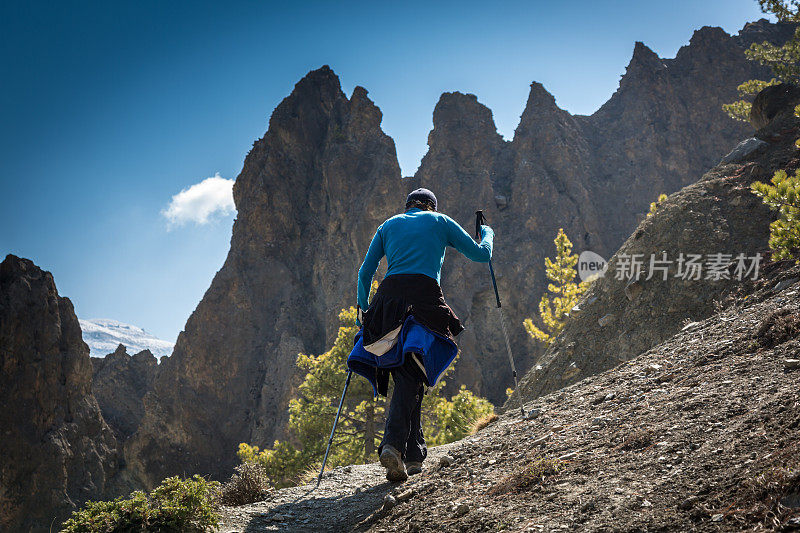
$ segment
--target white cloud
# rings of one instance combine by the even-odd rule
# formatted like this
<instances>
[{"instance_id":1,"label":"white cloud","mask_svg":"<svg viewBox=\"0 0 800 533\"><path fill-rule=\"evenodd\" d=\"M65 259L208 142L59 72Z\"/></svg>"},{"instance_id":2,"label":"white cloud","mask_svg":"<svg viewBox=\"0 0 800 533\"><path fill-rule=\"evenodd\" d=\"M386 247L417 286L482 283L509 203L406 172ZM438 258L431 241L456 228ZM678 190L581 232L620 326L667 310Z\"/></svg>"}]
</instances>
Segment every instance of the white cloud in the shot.
<instances>
[{"instance_id":1,"label":"white cloud","mask_svg":"<svg viewBox=\"0 0 800 533\"><path fill-rule=\"evenodd\" d=\"M200 225L206 224L215 215L225 216L235 212L235 205L233 200L232 189L234 180L222 178L217 172L213 177L209 177L185 189L173 196L168 206L160 213L168 220L168 229L177 226L182 226L190 222Z\"/></svg>"}]
</instances>

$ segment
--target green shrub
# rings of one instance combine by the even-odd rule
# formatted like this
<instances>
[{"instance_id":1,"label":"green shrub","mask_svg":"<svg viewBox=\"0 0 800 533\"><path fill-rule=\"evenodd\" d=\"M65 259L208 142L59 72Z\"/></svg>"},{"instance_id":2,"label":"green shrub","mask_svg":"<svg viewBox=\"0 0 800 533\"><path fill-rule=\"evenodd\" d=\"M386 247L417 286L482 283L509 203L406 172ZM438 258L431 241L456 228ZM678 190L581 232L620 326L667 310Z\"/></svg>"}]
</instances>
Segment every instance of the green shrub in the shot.
<instances>
[{"instance_id":1,"label":"green shrub","mask_svg":"<svg viewBox=\"0 0 800 533\"><path fill-rule=\"evenodd\" d=\"M128 498L118 498L112 501L87 502L83 509L73 512L72 516L64 523L62 533L126 533L151 531L168 532L188 532L203 531L218 525L220 517L217 512L216 497L220 483L208 481L196 474L193 478L182 480L177 477L171 477L166 479L148 495L140 491L133 492Z\"/></svg>"},{"instance_id":2,"label":"green shrub","mask_svg":"<svg viewBox=\"0 0 800 533\"><path fill-rule=\"evenodd\" d=\"M589 287L589 282L581 282L577 283L573 280L577 274L576 266L579 260L579 254L572 254L573 245L564 232L560 227L554 240L556 251L555 259L545 258L546 278L552 282L547 285L549 294L543 294L539 304L540 321L545 326L541 329L535 325L531 318L526 318L523 322L523 326L532 338L546 344L550 344L564 328L572 308L576 305L579 298Z\"/></svg>"}]
</instances>

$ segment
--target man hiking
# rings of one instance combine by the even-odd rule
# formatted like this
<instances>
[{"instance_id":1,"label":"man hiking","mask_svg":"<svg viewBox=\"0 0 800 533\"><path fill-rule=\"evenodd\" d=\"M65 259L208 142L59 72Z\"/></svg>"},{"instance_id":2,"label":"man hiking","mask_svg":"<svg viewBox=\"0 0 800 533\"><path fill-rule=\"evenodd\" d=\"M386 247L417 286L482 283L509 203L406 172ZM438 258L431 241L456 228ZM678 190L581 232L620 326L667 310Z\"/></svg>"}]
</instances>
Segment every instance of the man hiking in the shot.
<instances>
[{"instance_id":1,"label":"man hiking","mask_svg":"<svg viewBox=\"0 0 800 533\"><path fill-rule=\"evenodd\" d=\"M394 390L389 407L382 441L378 451L381 463L387 470L387 479L392 482L405 481L409 475L420 473L427 450L421 426L421 405L426 386L433 387L445 369L451 364L457 353L454 337L464 330L459 319L446 303L439 284L446 246L451 246L473 261L488 262L491 258L494 232L486 225L481 225L481 241L477 244L462 227L447 215L437 212L437 199L431 191L421 188L408 194L404 213L391 217L378 227L359 271L357 289L359 322L362 328L356 338L356 345L348 360L348 368L369 380L376 394L387 394L389 373L394 379ZM387 257L388 271L369 306L367 301L372 280L382 256Z\"/></svg>"}]
</instances>

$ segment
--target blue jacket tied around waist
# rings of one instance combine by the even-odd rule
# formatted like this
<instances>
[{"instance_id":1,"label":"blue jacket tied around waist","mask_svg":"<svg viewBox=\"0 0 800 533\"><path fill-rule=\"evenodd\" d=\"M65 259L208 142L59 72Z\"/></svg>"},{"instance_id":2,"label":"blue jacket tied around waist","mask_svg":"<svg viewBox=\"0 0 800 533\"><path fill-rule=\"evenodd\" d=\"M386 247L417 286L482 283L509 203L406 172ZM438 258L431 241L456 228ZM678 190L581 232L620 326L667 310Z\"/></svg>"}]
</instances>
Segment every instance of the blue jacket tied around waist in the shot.
<instances>
[{"instance_id":1,"label":"blue jacket tied around waist","mask_svg":"<svg viewBox=\"0 0 800 533\"><path fill-rule=\"evenodd\" d=\"M406 357L410 357L412 353L420 354L426 377L426 385L435 386L444 371L453 361L457 355L458 349L454 342L445 336L433 332L420 323L412 316L408 316L403 323L396 342L393 347L382 355L378 356L366 350L363 345L363 331L359 331L355 339L355 345L348 357L347 362L348 369L366 378L372 386L374 395L386 394L385 390L379 390L378 375L378 370L395 368L403 365Z\"/></svg>"}]
</instances>

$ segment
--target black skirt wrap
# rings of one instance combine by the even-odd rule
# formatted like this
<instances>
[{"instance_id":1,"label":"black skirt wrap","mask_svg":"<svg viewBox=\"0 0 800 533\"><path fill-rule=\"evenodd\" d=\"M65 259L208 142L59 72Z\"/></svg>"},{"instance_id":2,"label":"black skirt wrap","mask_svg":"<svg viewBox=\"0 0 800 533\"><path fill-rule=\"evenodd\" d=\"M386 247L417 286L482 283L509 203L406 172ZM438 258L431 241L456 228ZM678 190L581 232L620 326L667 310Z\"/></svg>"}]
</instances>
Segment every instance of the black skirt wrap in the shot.
<instances>
[{"instance_id":1,"label":"black skirt wrap","mask_svg":"<svg viewBox=\"0 0 800 533\"><path fill-rule=\"evenodd\" d=\"M459 319L445 301L441 288L435 279L422 274L395 274L385 278L379 286L369 308L363 315L363 344L366 346L373 343L401 325L409 315L413 315L415 319L428 329L452 340L464 329Z\"/></svg>"}]
</instances>

